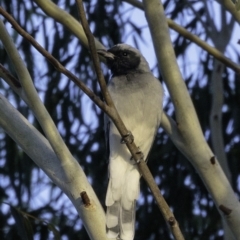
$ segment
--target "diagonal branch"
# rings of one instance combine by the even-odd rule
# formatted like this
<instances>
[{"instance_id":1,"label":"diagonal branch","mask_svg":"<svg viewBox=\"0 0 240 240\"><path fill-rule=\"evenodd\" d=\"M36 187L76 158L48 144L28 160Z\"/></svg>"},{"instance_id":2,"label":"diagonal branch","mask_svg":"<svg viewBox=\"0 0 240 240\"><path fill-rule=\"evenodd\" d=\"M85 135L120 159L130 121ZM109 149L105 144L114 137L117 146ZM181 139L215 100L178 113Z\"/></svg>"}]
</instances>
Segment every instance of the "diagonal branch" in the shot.
<instances>
[{"instance_id":1,"label":"diagonal branch","mask_svg":"<svg viewBox=\"0 0 240 240\"><path fill-rule=\"evenodd\" d=\"M107 85L100 67L100 63L95 43L94 38L91 32L85 16L85 14L83 4L81 0L76 0L76 3L78 8L79 14L82 24L82 26L87 37L89 46L90 54L91 55L94 66L95 72L96 72L98 81L104 98L108 106L113 106L113 102L109 93L107 89Z\"/></svg>"},{"instance_id":2,"label":"diagonal branch","mask_svg":"<svg viewBox=\"0 0 240 240\"><path fill-rule=\"evenodd\" d=\"M54 66L56 70L62 73L74 82L83 92L87 94L90 99L100 108L105 111L109 111L106 105L101 101L99 97L94 94L91 89L90 89L78 78L68 70L55 58L46 50L29 34L17 23L13 17L9 14L0 6L0 14L4 16L12 25L15 30L22 36L30 42L45 58Z\"/></svg>"},{"instance_id":3,"label":"diagonal branch","mask_svg":"<svg viewBox=\"0 0 240 240\"><path fill-rule=\"evenodd\" d=\"M211 46L209 44L202 40L197 36L193 34L188 31L183 27L177 24L171 19L167 19L168 26L186 38L193 42L206 51L211 55L223 63L228 67L232 69L237 73L240 73L240 66L232 61L232 60L228 58L223 54L218 49ZM143 5L141 2L134 0L123 0L137 7L142 10L143 10Z\"/></svg>"},{"instance_id":4,"label":"diagonal branch","mask_svg":"<svg viewBox=\"0 0 240 240\"><path fill-rule=\"evenodd\" d=\"M235 236L240 236L240 231L239 227L240 221L239 217L240 211L240 205L231 186L218 162L217 158L213 154L204 137L197 117L196 112L184 81L178 66L169 34L169 31L162 3L158 0L152 0L151 2L143 0L145 12L151 33L156 53L163 78L167 86L175 108L177 123L178 134L180 134L185 148L179 148L194 166L205 184L215 203L221 215L227 223ZM171 132L171 127L175 125L171 123L167 127ZM234 209L233 212L229 210Z\"/></svg>"},{"instance_id":5,"label":"diagonal branch","mask_svg":"<svg viewBox=\"0 0 240 240\"><path fill-rule=\"evenodd\" d=\"M65 11L57 6L53 1L47 0L33 0L47 15L51 17L55 20L68 28L81 42L87 49L88 47L88 42L85 34L83 30L82 26L75 18ZM95 42L98 49L104 48L102 44L98 41L95 38Z\"/></svg>"},{"instance_id":6,"label":"diagonal branch","mask_svg":"<svg viewBox=\"0 0 240 240\"><path fill-rule=\"evenodd\" d=\"M72 158L70 153L57 130L55 125L52 119L42 103L34 86L30 75L24 63L6 29L2 21L0 21L1 34L0 38L2 42L15 69L17 75L27 99L28 99L28 103L34 114L38 120L44 132L57 155L61 163L65 163ZM1 7L0 11L3 9Z\"/></svg>"},{"instance_id":7,"label":"diagonal branch","mask_svg":"<svg viewBox=\"0 0 240 240\"><path fill-rule=\"evenodd\" d=\"M15 93L17 93L24 102L28 105L30 105L29 101L24 92L21 84L19 80L12 75L1 63L0 66L0 78L1 78L13 89Z\"/></svg>"},{"instance_id":8,"label":"diagonal branch","mask_svg":"<svg viewBox=\"0 0 240 240\"><path fill-rule=\"evenodd\" d=\"M53 181L56 185L62 189L72 202L82 219L85 227L91 239L99 240L106 239L105 224L105 215L101 205L86 177L80 165L73 157L66 146L58 132L52 120L38 96L28 72L21 58L16 49L1 20L0 25L1 32L0 37L14 66L21 84L20 86L17 80L12 77L4 68L0 67L0 76L4 78L23 99L33 111L43 129L48 141L33 127L29 124L27 120L20 116L21 114L9 104L7 100L0 96L0 125L24 150L43 170ZM83 199L80 193L85 192L90 200L90 204L85 205ZM48 56L50 60L57 68L61 67L60 63L52 57ZM96 100L97 96L93 95L93 99L105 106L103 102ZM20 26L17 27L21 30ZM2 12L2 7L0 10Z\"/></svg>"},{"instance_id":9,"label":"diagonal branch","mask_svg":"<svg viewBox=\"0 0 240 240\"><path fill-rule=\"evenodd\" d=\"M0 77L4 78L7 83L13 88L16 90L21 90L22 88L20 81L13 76L1 63L0 66Z\"/></svg>"},{"instance_id":10,"label":"diagonal branch","mask_svg":"<svg viewBox=\"0 0 240 240\"><path fill-rule=\"evenodd\" d=\"M230 12L237 22L240 23L240 11L238 10L237 9L236 4L235 6L232 0L217 0L217 2L223 6L226 10Z\"/></svg>"},{"instance_id":11,"label":"diagonal branch","mask_svg":"<svg viewBox=\"0 0 240 240\"><path fill-rule=\"evenodd\" d=\"M46 57L49 62L59 71L64 74L68 77L80 88L90 97L90 99L106 113L110 116L120 132L122 136L126 135L128 132L122 121L119 116L114 106L110 107L102 102L90 89L86 87L84 83L64 67L60 63L57 59L56 59L49 53L37 43L35 39L19 26L19 25L4 9L0 7L0 12L12 25L16 31L30 42L42 55ZM176 220L169 207L160 192L145 162L141 160L138 164L140 171L147 183L152 192L159 207L164 217L168 223L172 231L175 231L176 227L178 230L178 225ZM136 154L139 150L135 144L126 143L128 147L135 160L138 161L138 155ZM167 121L163 121L168 125L168 118ZM176 239L181 239L180 237ZM100 66L97 67L100 69Z\"/></svg>"},{"instance_id":12,"label":"diagonal branch","mask_svg":"<svg viewBox=\"0 0 240 240\"><path fill-rule=\"evenodd\" d=\"M95 240L106 240L105 223L105 214L101 205L80 165L77 161L72 161L70 165L63 166L65 170L71 172L74 178L67 182L65 180L65 173L63 169L59 164L59 160L48 141L33 125L29 123L27 119L17 110L14 108L4 96L0 94L0 125L4 130L23 150L45 173L70 199L78 212L89 235L90 239ZM79 195L84 191L87 193L92 205L85 206Z\"/></svg>"},{"instance_id":13,"label":"diagonal branch","mask_svg":"<svg viewBox=\"0 0 240 240\"><path fill-rule=\"evenodd\" d=\"M168 205L162 195L148 167L144 161L139 161L139 157L136 155L139 150L133 141L132 143L127 143L127 146L137 164L138 164L139 170L152 192L160 210L165 220L169 225L175 239L181 240L184 239L182 235L181 231L175 218ZM85 32L89 42L89 46L90 50L94 63L95 70L98 76L99 85L103 84L102 90L104 90L103 95L109 97L110 103L112 106L114 111L113 112L117 114L118 119L112 119L114 123L118 129L121 135L124 136L127 129L123 124L119 126L119 121L122 122L120 118L109 94L107 89L105 83L101 70L99 61L94 58L98 58L95 46L94 39L87 22L83 5L82 0L76 0L79 10L81 21ZM111 118L113 116L109 115ZM104 83L101 82L104 81Z\"/></svg>"}]
</instances>

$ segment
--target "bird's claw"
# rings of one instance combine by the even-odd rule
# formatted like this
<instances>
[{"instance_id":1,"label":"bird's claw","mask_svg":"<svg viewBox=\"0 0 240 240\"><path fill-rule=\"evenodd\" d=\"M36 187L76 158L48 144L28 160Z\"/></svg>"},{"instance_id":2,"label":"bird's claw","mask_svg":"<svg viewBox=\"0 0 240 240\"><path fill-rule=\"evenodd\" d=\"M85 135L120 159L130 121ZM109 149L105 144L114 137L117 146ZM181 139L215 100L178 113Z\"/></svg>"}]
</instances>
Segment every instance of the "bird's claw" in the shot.
<instances>
[{"instance_id":1,"label":"bird's claw","mask_svg":"<svg viewBox=\"0 0 240 240\"><path fill-rule=\"evenodd\" d=\"M133 143L134 139L134 138L131 132L129 131L125 136L124 134L121 140L121 144L131 143L129 144Z\"/></svg>"},{"instance_id":2,"label":"bird's claw","mask_svg":"<svg viewBox=\"0 0 240 240\"><path fill-rule=\"evenodd\" d=\"M136 161L138 165L141 161L144 161L144 154L140 151L136 152L136 153L138 157Z\"/></svg>"},{"instance_id":3,"label":"bird's claw","mask_svg":"<svg viewBox=\"0 0 240 240\"><path fill-rule=\"evenodd\" d=\"M136 152L137 158L135 161L138 165L141 161L144 161L144 155L141 151L137 151L139 152ZM133 155L130 160L134 160Z\"/></svg>"}]
</instances>

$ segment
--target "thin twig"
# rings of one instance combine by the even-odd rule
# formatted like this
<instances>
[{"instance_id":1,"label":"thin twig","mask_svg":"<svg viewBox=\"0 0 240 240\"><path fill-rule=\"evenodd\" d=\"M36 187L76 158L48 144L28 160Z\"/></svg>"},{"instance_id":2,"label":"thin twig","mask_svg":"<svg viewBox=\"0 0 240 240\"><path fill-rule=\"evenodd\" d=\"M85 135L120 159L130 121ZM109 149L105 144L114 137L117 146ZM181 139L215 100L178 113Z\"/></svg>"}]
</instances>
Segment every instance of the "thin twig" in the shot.
<instances>
[{"instance_id":1,"label":"thin twig","mask_svg":"<svg viewBox=\"0 0 240 240\"><path fill-rule=\"evenodd\" d=\"M13 89L15 93L17 93L22 100L29 106L30 106L30 104L28 98L26 96L25 92L24 92L21 84L19 80L12 75L1 63L0 65L0 78L1 78Z\"/></svg>"},{"instance_id":2,"label":"thin twig","mask_svg":"<svg viewBox=\"0 0 240 240\"><path fill-rule=\"evenodd\" d=\"M127 135L128 131L124 125L118 114L116 110L112 110L115 109L114 105L110 107L100 100L89 88L85 86L85 84L63 66L62 67L61 63L42 47L35 39L19 26L19 24L0 6L0 12L12 25L15 30L32 44L42 55L46 57L49 62L60 72L67 76L71 80L81 89L82 89L85 94L98 106L111 118L122 136ZM138 164L140 172L147 183L152 192L155 199L159 207L170 227L170 229L176 228L178 225L176 220L169 207L160 192L155 182L153 177L150 172L149 169L144 161L140 161ZM138 155L137 153L139 150L133 141L131 144L127 142L126 144L135 160L138 161Z\"/></svg>"},{"instance_id":3,"label":"thin twig","mask_svg":"<svg viewBox=\"0 0 240 240\"><path fill-rule=\"evenodd\" d=\"M240 73L240 66L232 61L232 60L228 58L218 50L218 49L211 46L207 43L195 35L191 33L184 28L177 24L172 20L171 19L167 19L167 20L169 27L176 31L186 38L195 43L200 47L205 50L211 55L217 59L228 67L235 71L236 73Z\"/></svg>"},{"instance_id":4,"label":"thin twig","mask_svg":"<svg viewBox=\"0 0 240 240\"><path fill-rule=\"evenodd\" d=\"M0 76L3 77L3 78L10 86L15 88L19 90L20 89L22 88L21 84L18 79L15 78L1 63L0 66Z\"/></svg>"},{"instance_id":5,"label":"thin twig","mask_svg":"<svg viewBox=\"0 0 240 240\"><path fill-rule=\"evenodd\" d=\"M112 106L113 104L113 102L109 93L107 89L107 85L100 67L100 63L98 55L96 48L95 41L88 24L86 18L83 4L81 0L76 0L77 7L79 12L80 19L81 19L82 26L86 35L88 40L89 48L94 66L95 72L96 72L100 87L104 98L107 104L107 105Z\"/></svg>"},{"instance_id":6,"label":"thin twig","mask_svg":"<svg viewBox=\"0 0 240 240\"><path fill-rule=\"evenodd\" d=\"M103 95L107 104L110 108L110 110L108 114L116 126L122 137L128 134L128 131L120 117L115 107L108 90L106 84L103 74L101 70L99 59L96 49L93 34L92 34L87 21L83 4L81 0L76 0L76 2L78 9L82 25L88 40L89 47L92 59L94 63L94 66L97 76L102 92ZM134 143L130 143L132 144L127 144L128 147L133 156L137 160L136 152L140 151L138 149Z\"/></svg>"},{"instance_id":7,"label":"thin twig","mask_svg":"<svg viewBox=\"0 0 240 240\"><path fill-rule=\"evenodd\" d=\"M187 39L188 39L193 42L206 51L211 55L223 63L228 67L235 71L236 73L240 73L240 66L228 58L217 49L209 45L209 44L202 40L197 36L193 34L188 31L183 27L177 24L171 19L168 18L167 21L169 27L177 32ZM138 7L139 9L143 10L143 5L141 2L134 0L122 0L129 3L134 6Z\"/></svg>"},{"instance_id":8,"label":"thin twig","mask_svg":"<svg viewBox=\"0 0 240 240\"><path fill-rule=\"evenodd\" d=\"M139 161L137 154L136 153L140 150L136 146L134 142L130 143L126 142L127 146L132 154L134 159L138 164L138 167L140 172L147 183L152 192L155 199L160 210L169 226L174 236L176 236L176 234L174 234L175 230L173 229L178 229L178 232L182 233L181 232L179 228L178 224L174 216L165 200L162 195L145 161ZM94 45L93 36L88 25L88 23L85 14L83 5L82 0L76 0L79 9L81 21L85 32L89 42L89 46L91 50L93 60L95 56L98 57L95 53L97 54L95 47L90 45ZM118 121L114 123L123 137L123 132L125 132L125 126L123 125L124 130L122 128L118 126ZM101 71L100 65L98 61L95 66L96 70L96 72ZM179 237L175 239L183 239ZM105 91L108 91L106 87ZM103 79L99 80L99 82ZM101 72L100 77L102 74ZM114 105L113 106L115 109Z\"/></svg>"},{"instance_id":9,"label":"thin twig","mask_svg":"<svg viewBox=\"0 0 240 240\"><path fill-rule=\"evenodd\" d=\"M105 103L101 101L101 99L93 93L91 89L90 89L78 78L68 70L55 58L47 51L29 34L17 23L13 17L9 14L0 6L0 14L4 16L12 25L15 30L22 36L30 42L50 63L54 66L56 70L64 74L65 75L75 83L83 92L87 94L90 99L100 108L106 112L108 113L108 108Z\"/></svg>"}]
</instances>

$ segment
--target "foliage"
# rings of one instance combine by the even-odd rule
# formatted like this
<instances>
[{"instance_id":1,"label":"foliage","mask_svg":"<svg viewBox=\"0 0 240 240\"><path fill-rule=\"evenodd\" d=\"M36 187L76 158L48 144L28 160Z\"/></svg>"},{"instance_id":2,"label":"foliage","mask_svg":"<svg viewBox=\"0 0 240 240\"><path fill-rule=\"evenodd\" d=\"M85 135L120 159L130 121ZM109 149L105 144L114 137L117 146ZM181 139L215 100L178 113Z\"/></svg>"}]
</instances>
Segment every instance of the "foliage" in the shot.
<instances>
[{"instance_id":1,"label":"foliage","mask_svg":"<svg viewBox=\"0 0 240 240\"><path fill-rule=\"evenodd\" d=\"M32 230L36 239L50 239L59 235L64 239L88 239L87 234L76 212L66 198L34 164L22 150L0 129L0 195L1 199L0 208L0 239L32 239L32 237L23 237L25 233L18 231L20 219L26 218L27 224ZM107 184L107 157L104 138L103 124L103 113L68 79L60 74L21 37L6 23L9 30L30 72L37 90L71 152L76 157L83 168L103 206ZM195 170L173 144L164 131L160 129L150 155L148 164L166 200L173 210L186 239L222 239L222 231L221 220L212 200ZM1 0L1 4L17 21L26 30L36 39L56 58L65 66L84 81L96 93L101 96L93 70L88 52L65 27L46 16L32 1L15 0L7 1ZM131 17L133 9L119 1L108 0L84 1L90 25L96 38L108 47L120 42L132 39L136 46L146 41L142 26L137 25ZM192 97L202 128L207 140L211 146L211 132L209 124L211 101L211 89L210 80L213 62L213 58L202 50L198 49L197 62L197 67L192 68L188 59L191 49L196 46L180 35L173 34L173 39L176 55L181 62L183 75ZM240 195L239 182L240 165L237 163L240 156L239 135L240 131L239 106L240 102L239 85L239 77L230 70L226 68L223 75L224 89L224 99L222 129L225 147L231 172L232 185L238 196ZM153 239L171 239L168 229L145 183L141 183L141 197L138 205L136 239L140 240ZM205 5L194 1L172 1L166 0L164 4L167 16L176 21L193 33L208 41L208 30L206 26ZM5 95L18 110L41 131L40 126L24 103L10 88L5 82L0 81L0 92ZM75 1L55 1L55 3L76 18L78 18ZM1 44L0 55L1 63L14 74L12 67ZM174 117L174 111L170 100L166 95L165 111ZM239 63L239 56L234 52L234 57ZM105 69L106 80L110 76ZM130 35L126 34L128 27ZM193 10L197 10L197 15Z\"/></svg>"}]
</instances>

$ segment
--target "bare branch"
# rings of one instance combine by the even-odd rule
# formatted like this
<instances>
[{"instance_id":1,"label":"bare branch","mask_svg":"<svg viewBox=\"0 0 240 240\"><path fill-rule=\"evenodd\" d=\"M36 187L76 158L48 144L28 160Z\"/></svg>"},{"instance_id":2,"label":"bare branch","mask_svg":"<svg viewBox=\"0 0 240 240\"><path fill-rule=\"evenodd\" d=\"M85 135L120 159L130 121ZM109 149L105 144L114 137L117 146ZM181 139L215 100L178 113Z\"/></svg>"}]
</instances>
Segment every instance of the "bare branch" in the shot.
<instances>
[{"instance_id":1,"label":"bare branch","mask_svg":"<svg viewBox=\"0 0 240 240\"><path fill-rule=\"evenodd\" d=\"M96 48L94 38L90 30L85 14L83 4L81 0L76 0L76 3L78 7L79 14L82 24L83 28L88 40L89 48L94 66L95 72L96 72L100 87L105 100L108 106L113 106L113 102L109 93L107 89L106 81L105 80L102 71L101 72L99 57Z\"/></svg>"},{"instance_id":2,"label":"bare branch","mask_svg":"<svg viewBox=\"0 0 240 240\"><path fill-rule=\"evenodd\" d=\"M221 52L217 49L209 45L209 44L202 40L197 36L191 33L181 26L177 24L172 20L171 19L167 19L168 26L186 38L195 43L200 47L206 51L211 55L223 63L228 67L232 69L237 73L240 73L240 66L232 61L232 60L228 58ZM143 10L143 5L141 2L133 0L124 0L124 1L129 3Z\"/></svg>"},{"instance_id":3,"label":"bare branch","mask_svg":"<svg viewBox=\"0 0 240 240\"><path fill-rule=\"evenodd\" d=\"M221 167L216 159L215 164L211 164L211 160L214 155L205 140L193 105L185 84L183 80L178 66L176 60L173 48L169 34L167 22L165 16L163 7L160 1L156 0L151 1L143 0L146 15L154 44L155 50L163 77L168 87L175 109L176 117L177 135L181 134L182 144L186 146L184 148L176 142L174 138L171 138L174 142L193 165L198 172L204 182L214 201L216 206L223 204L227 207L234 206L234 209L228 217L219 211L221 215L228 224L235 237L240 236L240 228L239 230L240 221L239 217L240 211L240 205ZM167 129L171 131L171 124L169 121L166 125Z\"/></svg>"},{"instance_id":4,"label":"bare branch","mask_svg":"<svg viewBox=\"0 0 240 240\"><path fill-rule=\"evenodd\" d=\"M62 163L67 162L72 157L68 149L59 134L49 114L42 103L33 84L31 77L15 46L13 43L11 38L6 30L2 21L0 21L0 25L1 33L0 38L14 66L18 78L21 82L22 87L28 100L28 104L33 111L41 126L43 130L50 142L54 150ZM0 11L1 13L3 9L1 7Z\"/></svg>"},{"instance_id":5,"label":"bare branch","mask_svg":"<svg viewBox=\"0 0 240 240\"><path fill-rule=\"evenodd\" d=\"M217 2L224 6L225 9L230 12L237 22L240 23L240 12L234 4L233 1L229 0L217 0Z\"/></svg>"},{"instance_id":6,"label":"bare branch","mask_svg":"<svg viewBox=\"0 0 240 240\"><path fill-rule=\"evenodd\" d=\"M73 203L82 219L91 239L98 240L106 239L105 224L105 215L99 202L78 162L74 159L64 143L51 119L38 97L35 88L28 85L33 83L32 82L24 65L4 27L2 21L0 21L1 36L0 37L13 63L22 86L20 89L12 88L20 95L25 94L27 98L23 98L33 110L43 129L57 156L52 157L53 153L49 153L43 145L45 144L40 141L47 141L42 139L38 139L39 135L34 137L36 131L33 127L29 128L26 124L26 120L21 125L17 111L9 106L6 102L1 100L5 97L0 98L0 104L4 105L0 110L1 113L0 124L3 128L24 150L46 173L64 192L70 199ZM87 190L91 205L86 209L82 203L80 196L80 194L83 190ZM51 62L58 68L64 70L59 62L50 55L49 53L45 52ZM1 76L12 85L11 76L2 67ZM33 41L34 39L18 26L16 25L19 31L22 31L23 35L29 37L30 40L34 42L37 47L41 49L40 45ZM104 106L106 105L93 94L93 99ZM78 82L81 82L74 76ZM10 20L14 23L14 19ZM21 136L26 136L27 134L28 138ZM43 154L35 154L40 152ZM48 152L49 156L45 156ZM92 221L93 217L96 221ZM0 12L3 12L1 7ZM16 127L20 129L15 130ZM38 111L39 107L41 111Z\"/></svg>"},{"instance_id":7,"label":"bare branch","mask_svg":"<svg viewBox=\"0 0 240 240\"><path fill-rule=\"evenodd\" d=\"M0 77L4 78L5 81L13 88L20 90L22 88L21 84L18 79L17 79L5 68L4 67L1 63L0 66Z\"/></svg>"},{"instance_id":8,"label":"bare branch","mask_svg":"<svg viewBox=\"0 0 240 240\"><path fill-rule=\"evenodd\" d=\"M9 85L14 91L14 92L18 94L24 102L28 105L30 105L30 104L26 95L19 80L14 77L5 67L0 64L0 76L5 82L9 84Z\"/></svg>"},{"instance_id":9,"label":"bare branch","mask_svg":"<svg viewBox=\"0 0 240 240\"><path fill-rule=\"evenodd\" d=\"M89 98L100 108L105 111L107 111L107 106L101 101L99 97L94 94L91 89L88 88L84 83L68 70L55 58L47 51L29 34L17 23L13 17L9 14L1 7L0 8L0 14L1 14L11 23L13 27L17 32L31 43L50 63L54 66L56 70L62 73L70 79L85 93L86 93Z\"/></svg>"},{"instance_id":10,"label":"bare branch","mask_svg":"<svg viewBox=\"0 0 240 240\"><path fill-rule=\"evenodd\" d=\"M81 42L87 49L88 47L88 42L86 36L84 32L81 24L73 17L68 13L62 9L57 6L53 1L47 0L34 0L34 1L46 14L62 24L68 28ZM100 42L95 39L95 43L98 49L104 49L104 47Z\"/></svg>"},{"instance_id":11,"label":"bare branch","mask_svg":"<svg viewBox=\"0 0 240 240\"><path fill-rule=\"evenodd\" d=\"M92 240L106 240L105 223L105 215L101 205L98 200L82 169L76 160L71 161L71 163L63 166L61 164L48 141L43 135L23 117L8 101L5 97L0 94L0 125L4 130L23 150L46 174L69 198L75 207L83 221L85 227L89 235ZM90 206L88 203L88 207L85 206L84 201L80 196L83 191L87 192L88 197L90 200ZM66 179L66 172L71 173L71 178Z\"/></svg>"},{"instance_id":12,"label":"bare branch","mask_svg":"<svg viewBox=\"0 0 240 240\"><path fill-rule=\"evenodd\" d=\"M112 102L112 106L111 109L105 104L89 89L74 75L69 71L62 66L54 57L38 44L35 39L31 37L28 33L21 28L18 24L5 10L0 7L0 12L13 26L15 30L29 41L41 54L47 58L50 63L52 63L55 68L67 76L79 86L100 108L112 118L115 124L119 130L122 136L126 135L128 132L122 121L119 116ZM139 150L134 143L126 143L130 151L134 158L138 163L139 169L144 178L147 182L155 198L158 205L166 220L170 224L171 229L175 229L178 225L175 219L163 197L160 192L145 162L143 161L138 162L138 157L137 153ZM100 69L99 62L95 65ZM91 46L93 46L95 42L91 41ZM108 90L104 86L103 89ZM90 51L93 52L94 50Z\"/></svg>"},{"instance_id":13,"label":"bare branch","mask_svg":"<svg viewBox=\"0 0 240 240\"><path fill-rule=\"evenodd\" d=\"M130 142L132 143L126 142L127 146L132 154L134 159L138 165L140 172L151 190L160 210L164 218L169 225L172 232L176 239L182 239L182 235L177 222L174 216L165 200L162 195L148 167L144 161L139 161L139 157L136 155L139 150L133 141ZM104 81L99 62L94 58L98 58L94 43L92 34L88 25L84 10L82 0L76 0L79 10L82 24L87 37L89 42L89 46L91 50L92 57L94 62L95 70L97 73L100 84ZM122 136L124 136L127 129L124 125L120 126L119 124L119 120L122 121L117 113L118 120L117 118L114 122L119 131ZM113 107L115 112L116 110L113 103L109 93L103 93L104 96L110 97L108 100ZM106 89L104 83L101 90L108 92L107 87ZM112 117L111 115L108 116Z\"/></svg>"}]
</instances>

